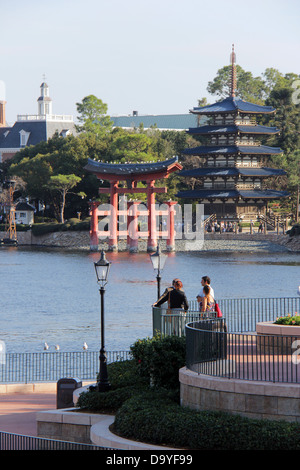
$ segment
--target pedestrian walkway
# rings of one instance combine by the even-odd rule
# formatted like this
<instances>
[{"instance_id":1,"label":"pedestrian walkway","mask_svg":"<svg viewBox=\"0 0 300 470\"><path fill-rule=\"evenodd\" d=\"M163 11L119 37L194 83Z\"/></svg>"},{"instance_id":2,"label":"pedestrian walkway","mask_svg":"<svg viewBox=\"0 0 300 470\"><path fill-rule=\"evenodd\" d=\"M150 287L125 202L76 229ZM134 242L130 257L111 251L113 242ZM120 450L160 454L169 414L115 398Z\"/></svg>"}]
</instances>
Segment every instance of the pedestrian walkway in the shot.
<instances>
[{"instance_id":1,"label":"pedestrian walkway","mask_svg":"<svg viewBox=\"0 0 300 470\"><path fill-rule=\"evenodd\" d=\"M56 409L56 390L54 391L50 391L31 393L16 393L0 394L0 431L31 436L37 436L36 412L54 409Z\"/></svg>"}]
</instances>

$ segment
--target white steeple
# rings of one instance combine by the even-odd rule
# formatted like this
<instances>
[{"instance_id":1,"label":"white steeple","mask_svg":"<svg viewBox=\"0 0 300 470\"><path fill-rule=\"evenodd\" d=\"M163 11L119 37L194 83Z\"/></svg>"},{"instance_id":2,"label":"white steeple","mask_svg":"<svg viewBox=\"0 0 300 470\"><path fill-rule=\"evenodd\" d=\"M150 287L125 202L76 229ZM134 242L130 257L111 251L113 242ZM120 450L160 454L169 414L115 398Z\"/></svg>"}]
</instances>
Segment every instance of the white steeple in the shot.
<instances>
[{"instance_id":1,"label":"white steeple","mask_svg":"<svg viewBox=\"0 0 300 470\"><path fill-rule=\"evenodd\" d=\"M41 115L47 115L52 114L52 100L49 96L49 88L46 82L44 80L40 86L41 94L37 101L38 101L38 114Z\"/></svg>"}]
</instances>

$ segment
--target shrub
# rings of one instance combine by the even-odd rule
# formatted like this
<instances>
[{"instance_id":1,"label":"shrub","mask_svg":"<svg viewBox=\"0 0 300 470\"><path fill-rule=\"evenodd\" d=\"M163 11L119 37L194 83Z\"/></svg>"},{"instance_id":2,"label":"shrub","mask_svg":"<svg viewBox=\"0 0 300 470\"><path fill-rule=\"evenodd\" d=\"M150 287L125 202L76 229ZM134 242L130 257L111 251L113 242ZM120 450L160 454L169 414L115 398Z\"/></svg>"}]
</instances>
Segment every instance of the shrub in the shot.
<instances>
[{"instance_id":1,"label":"shrub","mask_svg":"<svg viewBox=\"0 0 300 470\"><path fill-rule=\"evenodd\" d=\"M298 314L296 312L294 316L293 316L289 314L283 317L278 317L274 323L274 324L278 324L292 326L299 326L300 324L300 315L296 315Z\"/></svg>"},{"instance_id":2,"label":"shrub","mask_svg":"<svg viewBox=\"0 0 300 470\"><path fill-rule=\"evenodd\" d=\"M139 376L138 371L136 364L133 360L126 360L112 363L107 365L108 375L110 384L112 389L115 389L130 386L134 386L138 387L144 385L148 385L147 380L143 377Z\"/></svg>"},{"instance_id":3,"label":"shrub","mask_svg":"<svg viewBox=\"0 0 300 470\"><path fill-rule=\"evenodd\" d=\"M300 440L299 425L295 423L289 423L282 421L257 420L222 412L197 411L182 407L166 397L154 397L147 399L142 394L126 401L116 414L114 425L114 431L127 438L136 439L154 444L201 450L295 450L300 449Z\"/></svg>"},{"instance_id":4,"label":"shrub","mask_svg":"<svg viewBox=\"0 0 300 470\"><path fill-rule=\"evenodd\" d=\"M60 231L63 225L64 224L54 223L42 223L40 224L33 224L32 229L32 233L36 236L40 236L46 234Z\"/></svg>"},{"instance_id":5,"label":"shrub","mask_svg":"<svg viewBox=\"0 0 300 470\"><path fill-rule=\"evenodd\" d=\"M16 224L16 231L18 232L22 232L30 230L31 226L26 224ZM6 230L6 225L4 224L0 224L0 232L5 232Z\"/></svg>"},{"instance_id":6,"label":"shrub","mask_svg":"<svg viewBox=\"0 0 300 470\"><path fill-rule=\"evenodd\" d=\"M119 407L128 399L142 390L148 388L148 384L145 378L139 377L135 363L131 360L108 364L107 366L109 381L111 385L111 390L104 392L100 392L93 390L81 393L77 402L75 405L81 409L97 412L111 413L116 412Z\"/></svg>"},{"instance_id":7,"label":"shrub","mask_svg":"<svg viewBox=\"0 0 300 470\"><path fill-rule=\"evenodd\" d=\"M122 404L127 400L133 396L136 390L134 386L129 386L127 387L123 387L115 390L111 390L107 392L89 391L81 393L76 404L76 406L83 410L88 410L93 412L106 413L115 413Z\"/></svg>"},{"instance_id":8,"label":"shrub","mask_svg":"<svg viewBox=\"0 0 300 470\"><path fill-rule=\"evenodd\" d=\"M295 236L299 236L300 234L300 224L296 224L294 225L293 225L291 229L286 232L286 234L287 234L291 237Z\"/></svg>"},{"instance_id":9,"label":"shrub","mask_svg":"<svg viewBox=\"0 0 300 470\"><path fill-rule=\"evenodd\" d=\"M78 223L71 225L71 230L78 231L86 231L90 230L90 221L86 220L82 221L79 221Z\"/></svg>"},{"instance_id":10,"label":"shrub","mask_svg":"<svg viewBox=\"0 0 300 470\"><path fill-rule=\"evenodd\" d=\"M155 387L162 387L170 389L179 387L179 369L185 365L186 351L186 341L184 337L183 338L175 336L162 336L158 334L153 337L139 340L131 346L131 353L139 369L140 375L148 378Z\"/></svg>"}]
</instances>

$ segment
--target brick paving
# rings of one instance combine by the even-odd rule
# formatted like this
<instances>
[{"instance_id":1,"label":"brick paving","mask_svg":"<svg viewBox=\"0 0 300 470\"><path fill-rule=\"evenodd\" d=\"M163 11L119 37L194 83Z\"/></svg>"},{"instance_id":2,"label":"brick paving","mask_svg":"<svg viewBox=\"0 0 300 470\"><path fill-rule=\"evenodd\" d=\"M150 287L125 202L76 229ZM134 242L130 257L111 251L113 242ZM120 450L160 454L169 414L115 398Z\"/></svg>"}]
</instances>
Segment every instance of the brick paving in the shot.
<instances>
[{"instance_id":1,"label":"brick paving","mask_svg":"<svg viewBox=\"0 0 300 470\"><path fill-rule=\"evenodd\" d=\"M0 431L37 437L36 412L47 410L56 409L56 391L54 392L30 393L22 393L0 394Z\"/></svg>"}]
</instances>

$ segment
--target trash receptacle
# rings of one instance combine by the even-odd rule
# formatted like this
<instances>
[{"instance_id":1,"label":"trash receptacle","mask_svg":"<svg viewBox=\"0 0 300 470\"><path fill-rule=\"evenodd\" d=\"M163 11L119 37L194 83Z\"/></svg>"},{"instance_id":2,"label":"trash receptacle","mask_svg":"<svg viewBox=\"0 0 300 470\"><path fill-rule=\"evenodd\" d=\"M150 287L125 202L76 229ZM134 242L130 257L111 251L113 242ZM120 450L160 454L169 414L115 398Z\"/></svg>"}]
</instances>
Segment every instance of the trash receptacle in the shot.
<instances>
[{"instance_id":1,"label":"trash receptacle","mask_svg":"<svg viewBox=\"0 0 300 470\"><path fill-rule=\"evenodd\" d=\"M75 389L82 387L82 381L76 378L60 378L57 383L57 409L74 407L73 397L73 393Z\"/></svg>"}]
</instances>

